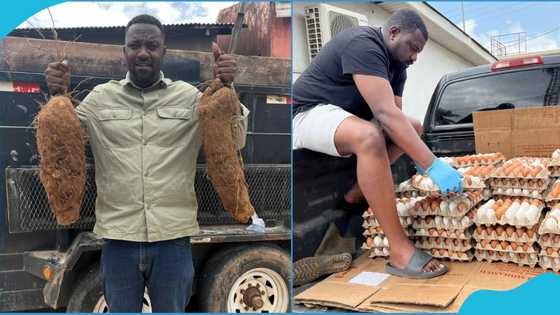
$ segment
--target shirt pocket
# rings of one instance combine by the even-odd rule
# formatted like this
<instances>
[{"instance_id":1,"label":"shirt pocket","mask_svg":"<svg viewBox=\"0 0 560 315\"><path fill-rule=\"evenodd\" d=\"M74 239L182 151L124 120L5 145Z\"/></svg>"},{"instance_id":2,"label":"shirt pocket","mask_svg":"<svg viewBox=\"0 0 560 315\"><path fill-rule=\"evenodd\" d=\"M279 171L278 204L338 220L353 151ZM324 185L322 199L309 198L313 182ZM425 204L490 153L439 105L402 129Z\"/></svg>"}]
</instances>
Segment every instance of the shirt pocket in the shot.
<instances>
[{"instance_id":1,"label":"shirt pocket","mask_svg":"<svg viewBox=\"0 0 560 315\"><path fill-rule=\"evenodd\" d=\"M157 108L157 129L158 131L154 140L155 144L168 147L173 146L181 146L188 143L188 137L189 133L193 132L193 109L189 108L167 107Z\"/></svg>"},{"instance_id":2,"label":"shirt pocket","mask_svg":"<svg viewBox=\"0 0 560 315\"><path fill-rule=\"evenodd\" d=\"M103 109L96 113L98 119L99 127L101 131L99 136L103 139L102 144L107 147L122 148L128 147L138 142L133 119L133 112L129 109Z\"/></svg>"}]
</instances>

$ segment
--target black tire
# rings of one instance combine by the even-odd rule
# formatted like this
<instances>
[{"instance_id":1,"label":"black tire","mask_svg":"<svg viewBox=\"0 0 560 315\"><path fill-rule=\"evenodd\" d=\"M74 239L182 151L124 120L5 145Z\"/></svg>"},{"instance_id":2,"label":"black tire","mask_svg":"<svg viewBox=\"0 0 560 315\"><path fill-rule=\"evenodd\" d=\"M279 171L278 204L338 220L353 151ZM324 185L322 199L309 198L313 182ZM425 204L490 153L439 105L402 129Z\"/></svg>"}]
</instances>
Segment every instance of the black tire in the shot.
<instances>
[{"instance_id":1,"label":"black tire","mask_svg":"<svg viewBox=\"0 0 560 315\"><path fill-rule=\"evenodd\" d=\"M69 300L66 311L70 312L91 313L98 302L103 295L102 280L99 264L94 264L84 273L78 281Z\"/></svg>"},{"instance_id":2,"label":"black tire","mask_svg":"<svg viewBox=\"0 0 560 315\"><path fill-rule=\"evenodd\" d=\"M243 246L228 248L219 252L210 258L206 264L200 284L200 288L196 294L198 304L202 312L236 312L236 310L228 310L228 297L232 287L238 279L246 273L264 269L274 271L278 276L275 285L284 293L283 286L285 285L287 289L287 303L286 308L277 312L288 312L290 309L290 289L291 261L289 255L278 246L267 244L268 245ZM284 297L277 297L283 301Z\"/></svg>"}]
</instances>

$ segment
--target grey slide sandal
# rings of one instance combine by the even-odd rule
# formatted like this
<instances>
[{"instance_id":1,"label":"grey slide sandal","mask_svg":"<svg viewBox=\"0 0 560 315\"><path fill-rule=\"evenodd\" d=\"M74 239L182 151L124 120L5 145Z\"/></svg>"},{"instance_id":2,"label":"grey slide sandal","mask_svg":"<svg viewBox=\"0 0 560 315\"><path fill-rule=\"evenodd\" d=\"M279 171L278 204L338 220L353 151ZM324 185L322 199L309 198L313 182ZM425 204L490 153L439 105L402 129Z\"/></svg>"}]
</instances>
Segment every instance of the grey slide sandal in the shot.
<instances>
[{"instance_id":1,"label":"grey slide sandal","mask_svg":"<svg viewBox=\"0 0 560 315\"><path fill-rule=\"evenodd\" d=\"M391 274L397 276L406 278L417 279L424 279L433 278L444 274L448 271L448 267L444 265L443 267L435 271L427 272L423 271L424 266L434 258L427 253L417 248L407 265L402 269L393 267L388 263L386 266L386 271Z\"/></svg>"}]
</instances>

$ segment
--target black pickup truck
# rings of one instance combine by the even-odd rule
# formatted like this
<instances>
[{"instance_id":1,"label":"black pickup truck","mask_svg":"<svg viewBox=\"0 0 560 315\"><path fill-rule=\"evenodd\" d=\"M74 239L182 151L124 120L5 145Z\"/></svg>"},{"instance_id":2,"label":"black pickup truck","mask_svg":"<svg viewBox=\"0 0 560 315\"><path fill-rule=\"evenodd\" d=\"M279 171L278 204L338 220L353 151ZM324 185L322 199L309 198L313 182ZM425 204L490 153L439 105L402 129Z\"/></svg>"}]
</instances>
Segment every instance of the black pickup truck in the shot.
<instances>
[{"instance_id":1,"label":"black pickup truck","mask_svg":"<svg viewBox=\"0 0 560 315\"><path fill-rule=\"evenodd\" d=\"M533 106L552 106L560 104L560 56L531 56L500 61L443 76L434 91L425 116L423 127L423 140L437 156L454 156L475 153L475 146L472 113L476 111L522 108ZM338 208L345 193L355 181L356 158L343 159L331 157L306 150L296 150L293 154L294 180L294 261L313 255L330 223L334 222L345 237L356 237L358 247L363 241L361 234L361 211L348 212ZM398 183L411 177L415 172L414 165L408 157L404 156L392 166L394 182Z\"/></svg>"},{"instance_id":2,"label":"black pickup truck","mask_svg":"<svg viewBox=\"0 0 560 315\"><path fill-rule=\"evenodd\" d=\"M107 307L102 293L99 267L100 249L103 241L91 232L95 221L94 203L96 192L92 153L87 151L88 178L79 221L71 226L59 226L51 213L46 195L38 178L38 157L32 120L48 97L43 73L30 71L7 66L0 71L0 312L44 309L48 308L76 312L107 312ZM203 155L199 157L195 184L199 205L198 219L202 233L191 238L195 268L194 294L187 311L238 312L242 311L279 312L288 311L290 304L289 294L291 221L290 210L290 131L289 86L235 85L242 101L251 111L246 148L242 151L251 198L258 214L265 220L267 228L264 233L246 231L247 225L237 224L223 208L206 175ZM174 58L170 55L163 67L167 77L196 84L200 82L200 60ZM112 79L121 79L121 73L112 73L110 66L105 77L84 74L72 76L72 91L79 85L75 97L82 98L96 85ZM150 310L149 296L145 295L145 312ZM34 67L38 70L47 66L44 63Z\"/></svg>"}]
</instances>

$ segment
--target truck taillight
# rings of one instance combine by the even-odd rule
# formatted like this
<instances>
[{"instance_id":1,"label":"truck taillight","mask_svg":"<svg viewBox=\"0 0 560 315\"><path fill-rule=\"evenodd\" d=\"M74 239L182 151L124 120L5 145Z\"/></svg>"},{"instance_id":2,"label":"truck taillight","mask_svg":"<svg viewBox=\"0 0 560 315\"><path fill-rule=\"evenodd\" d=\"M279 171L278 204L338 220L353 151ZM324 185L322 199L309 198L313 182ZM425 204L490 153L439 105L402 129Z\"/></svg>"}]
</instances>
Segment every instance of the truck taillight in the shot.
<instances>
[{"instance_id":1,"label":"truck taillight","mask_svg":"<svg viewBox=\"0 0 560 315\"><path fill-rule=\"evenodd\" d=\"M526 66L530 65L543 64L543 60L542 56L532 56L528 57L518 58L513 59L501 60L496 62L492 65L491 70L494 71L506 69Z\"/></svg>"}]
</instances>

